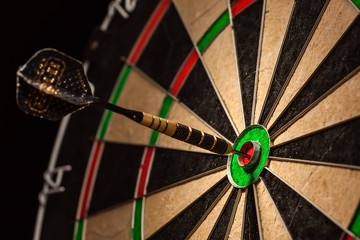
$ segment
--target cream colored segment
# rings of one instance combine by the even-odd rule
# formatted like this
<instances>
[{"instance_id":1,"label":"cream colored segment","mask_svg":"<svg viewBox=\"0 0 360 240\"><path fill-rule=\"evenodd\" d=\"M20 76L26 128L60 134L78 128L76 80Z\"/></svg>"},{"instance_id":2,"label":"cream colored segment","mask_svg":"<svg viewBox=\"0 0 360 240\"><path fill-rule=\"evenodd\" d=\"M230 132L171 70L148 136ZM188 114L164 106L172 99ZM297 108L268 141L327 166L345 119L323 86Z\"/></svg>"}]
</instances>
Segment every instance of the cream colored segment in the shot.
<instances>
[{"instance_id":1,"label":"cream colored segment","mask_svg":"<svg viewBox=\"0 0 360 240\"><path fill-rule=\"evenodd\" d=\"M172 107L169 112L167 118L169 119L199 130L212 135L219 136L205 124L201 121L191 112L181 104L174 102ZM180 150L199 152L210 153L209 151L189 144L172 138L163 134L159 134L159 136L156 145L161 147L170 148L174 148Z\"/></svg>"},{"instance_id":2,"label":"cream colored segment","mask_svg":"<svg viewBox=\"0 0 360 240\"><path fill-rule=\"evenodd\" d=\"M206 51L203 56L206 65L214 81L214 83L221 97L228 112L238 131L241 132L245 127L241 101L241 97L236 58L234 54L234 43L231 26L229 24L214 41Z\"/></svg>"},{"instance_id":3,"label":"cream colored segment","mask_svg":"<svg viewBox=\"0 0 360 240\"><path fill-rule=\"evenodd\" d=\"M263 237L264 240L271 239L292 239L288 232L284 223L271 198L271 197L262 181L259 181L256 185L260 218L260 221Z\"/></svg>"},{"instance_id":4,"label":"cream colored segment","mask_svg":"<svg viewBox=\"0 0 360 240\"><path fill-rule=\"evenodd\" d=\"M226 175L226 170L223 170L203 177L165 190L145 198L144 223L144 237L147 238L183 210L215 184L222 178Z\"/></svg>"},{"instance_id":5,"label":"cream colored segment","mask_svg":"<svg viewBox=\"0 0 360 240\"><path fill-rule=\"evenodd\" d=\"M360 115L360 70L358 73L344 83L333 92L325 98L301 118L292 125L275 139L274 145L277 145L295 138L335 124Z\"/></svg>"},{"instance_id":6,"label":"cream colored segment","mask_svg":"<svg viewBox=\"0 0 360 240\"><path fill-rule=\"evenodd\" d=\"M233 187L230 187L224 195L219 201L209 214L204 220L194 233L192 235L190 238L192 240L196 240L207 239L211 232L226 202L229 197L231 192L233 189Z\"/></svg>"},{"instance_id":7,"label":"cream colored segment","mask_svg":"<svg viewBox=\"0 0 360 240\"><path fill-rule=\"evenodd\" d=\"M185 25L186 25L194 42L198 42L205 32L227 8L227 2L224 0L175 0L173 1L180 13Z\"/></svg>"},{"instance_id":8,"label":"cream colored segment","mask_svg":"<svg viewBox=\"0 0 360 240\"><path fill-rule=\"evenodd\" d=\"M229 237L228 239L231 240L243 239L242 236L242 232L244 220L244 216L245 198L245 192L242 192L241 195L239 203L235 214L234 221L230 230Z\"/></svg>"},{"instance_id":9,"label":"cream colored segment","mask_svg":"<svg viewBox=\"0 0 360 240\"><path fill-rule=\"evenodd\" d=\"M120 97L118 104L123 107L145 112L152 114L156 116L158 113L165 97L165 93L158 88L157 86L146 79L136 71L131 71ZM151 129L140 125L125 117L115 113L113 113L108 128L105 140L113 142L119 142L133 144L148 144L152 131Z\"/></svg>"},{"instance_id":10,"label":"cream colored segment","mask_svg":"<svg viewBox=\"0 0 360 240\"><path fill-rule=\"evenodd\" d=\"M98 239L107 239L111 240L120 239L131 239L132 221L133 203L127 203L127 204L111 209L102 212L92 216L87 219L87 223L85 235L85 239L93 240Z\"/></svg>"},{"instance_id":11,"label":"cream colored segment","mask_svg":"<svg viewBox=\"0 0 360 240\"><path fill-rule=\"evenodd\" d=\"M308 199L317 206L343 226L344 228L348 227L359 202L360 198L360 188L356 187L360 180L360 171L328 166L322 166L303 163L298 163L281 161L271 160L269 167L275 174L301 193Z\"/></svg>"},{"instance_id":12,"label":"cream colored segment","mask_svg":"<svg viewBox=\"0 0 360 240\"><path fill-rule=\"evenodd\" d=\"M259 76L257 89L255 113L255 123L258 121L272 77L277 61L285 35L287 27L294 3L294 0L266 0L266 7L264 23L264 28L262 38L261 53L260 57L259 70Z\"/></svg>"},{"instance_id":13,"label":"cream colored segment","mask_svg":"<svg viewBox=\"0 0 360 240\"><path fill-rule=\"evenodd\" d=\"M310 42L293 75L270 120L268 126L271 126L299 90L305 83L309 79L311 75L321 63L326 56L358 15L357 11L349 1L341 0L331 0L328 5L320 22Z\"/></svg>"}]
</instances>

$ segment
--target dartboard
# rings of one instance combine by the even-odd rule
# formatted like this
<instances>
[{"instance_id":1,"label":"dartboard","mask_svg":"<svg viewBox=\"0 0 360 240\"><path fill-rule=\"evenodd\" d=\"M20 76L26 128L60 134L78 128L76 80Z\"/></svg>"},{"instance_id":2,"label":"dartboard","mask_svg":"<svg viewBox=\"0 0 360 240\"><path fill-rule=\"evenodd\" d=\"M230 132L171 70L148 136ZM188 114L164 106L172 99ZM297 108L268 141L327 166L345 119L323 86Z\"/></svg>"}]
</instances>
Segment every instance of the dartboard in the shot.
<instances>
[{"instance_id":1,"label":"dartboard","mask_svg":"<svg viewBox=\"0 0 360 240\"><path fill-rule=\"evenodd\" d=\"M253 239L352 239L360 235L360 162L359 158L360 142L360 5L359 0L230 0L138 0L115 0L110 2L107 14L90 39L83 64L95 95L111 103L176 121L234 143L234 149L251 156L258 155L255 162L234 153L227 155L216 154L169 137L140 125L111 111L90 107L66 117L62 120L48 168L44 175L44 187L39 197L40 203L35 231L35 239Z\"/></svg>"}]
</instances>

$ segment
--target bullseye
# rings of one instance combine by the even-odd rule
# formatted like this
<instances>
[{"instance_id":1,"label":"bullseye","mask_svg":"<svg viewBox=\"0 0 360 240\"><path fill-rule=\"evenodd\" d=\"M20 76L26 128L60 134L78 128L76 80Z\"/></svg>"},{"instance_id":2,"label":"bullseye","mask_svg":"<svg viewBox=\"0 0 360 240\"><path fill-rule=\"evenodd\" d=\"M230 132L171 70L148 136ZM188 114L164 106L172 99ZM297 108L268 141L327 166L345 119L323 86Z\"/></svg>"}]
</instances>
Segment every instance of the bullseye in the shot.
<instances>
[{"instance_id":1,"label":"bullseye","mask_svg":"<svg viewBox=\"0 0 360 240\"><path fill-rule=\"evenodd\" d=\"M241 147L240 152L244 153L248 156L238 156L238 161L239 165L245 169L250 169L254 166L255 166L259 159L261 147L259 143L255 141L248 141Z\"/></svg>"},{"instance_id":2,"label":"bullseye","mask_svg":"<svg viewBox=\"0 0 360 240\"><path fill-rule=\"evenodd\" d=\"M230 154L228 158L227 169L227 175L229 180L233 186L240 188L244 188L250 185L257 180L265 166L266 166L270 148L270 139L269 135L267 131L263 126L259 125L251 125L244 130L238 137L234 143L233 147L236 152ZM244 153L239 155L237 152Z\"/></svg>"}]
</instances>

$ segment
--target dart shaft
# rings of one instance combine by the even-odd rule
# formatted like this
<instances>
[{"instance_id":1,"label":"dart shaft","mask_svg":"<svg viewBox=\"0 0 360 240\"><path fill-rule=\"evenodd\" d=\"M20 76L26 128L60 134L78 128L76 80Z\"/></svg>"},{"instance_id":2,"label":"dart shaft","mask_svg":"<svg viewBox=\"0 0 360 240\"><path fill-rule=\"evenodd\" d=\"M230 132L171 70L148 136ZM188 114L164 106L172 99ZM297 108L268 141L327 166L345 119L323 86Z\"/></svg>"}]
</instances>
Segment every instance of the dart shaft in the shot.
<instances>
[{"instance_id":1,"label":"dart shaft","mask_svg":"<svg viewBox=\"0 0 360 240\"><path fill-rule=\"evenodd\" d=\"M139 122L143 125L152 129L160 132L164 134L169 136L173 136L176 132L177 126L176 122L166 119L151 115L151 114L146 113L142 112L143 116L142 120Z\"/></svg>"},{"instance_id":2,"label":"dart shaft","mask_svg":"<svg viewBox=\"0 0 360 240\"><path fill-rule=\"evenodd\" d=\"M233 152L232 144L225 140L221 138L215 136L190 127L167 119L162 118L146 113L128 109L124 108L105 102L100 101L96 101L95 104L100 105L105 108L118 113L129 118L130 119L139 123L142 125L174 138L199 147L210 151L216 153L224 155L229 154Z\"/></svg>"},{"instance_id":3,"label":"dart shaft","mask_svg":"<svg viewBox=\"0 0 360 240\"><path fill-rule=\"evenodd\" d=\"M223 139L179 123L155 116L143 112L143 118L140 123L143 125L167 135L171 137L199 147L219 154L228 154L232 152L232 146L230 143Z\"/></svg>"}]
</instances>

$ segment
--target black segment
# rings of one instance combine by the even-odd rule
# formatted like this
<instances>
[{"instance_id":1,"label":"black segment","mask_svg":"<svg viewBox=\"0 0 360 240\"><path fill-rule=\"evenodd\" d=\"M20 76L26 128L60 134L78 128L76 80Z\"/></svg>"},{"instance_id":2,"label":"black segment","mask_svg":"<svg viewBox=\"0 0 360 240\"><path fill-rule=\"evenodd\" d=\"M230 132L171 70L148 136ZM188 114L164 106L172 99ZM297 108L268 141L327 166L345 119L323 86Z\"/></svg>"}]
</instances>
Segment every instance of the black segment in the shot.
<instances>
[{"instance_id":1,"label":"black segment","mask_svg":"<svg viewBox=\"0 0 360 240\"><path fill-rule=\"evenodd\" d=\"M208 215L215 205L225 193L229 186L229 184L226 176L199 198L190 205L183 211L165 225L157 232L148 239L157 239L161 240L166 239L185 239L191 232L195 230L204 219Z\"/></svg>"},{"instance_id":2,"label":"black segment","mask_svg":"<svg viewBox=\"0 0 360 240\"><path fill-rule=\"evenodd\" d=\"M327 5L328 0L311 1L313 0L296 0L286 35L278 61L276 69L272 79L271 84L263 109L259 122L261 124L265 124L265 122L271 112L273 107L281 96L283 91L287 84L288 79L293 72L308 42L311 37L313 31L316 27L318 23L318 19Z\"/></svg>"},{"instance_id":3,"label":"black segment","mask_svg":"<svg viewBox=\"0 0 360 240\"><path fill-rule=\"evenodd\" d=\"M305 136L283 144L271 148L270 156L298 159L308 160L327 163L332 163L344 165L349 165L360 166L359 156L360 146L360 141L358 141L358 136L360 136L360 118L357 118L313 134Z\"/></svg>"},{"instance_id":4,"label":"black segment","mask_svg":"<svg viewBox=\"0 0 360 240\"><path fill-rule=\"evenodd\" d=\"M291 103L269 130L269 134L272 135L288 122L301 113L302 116L306 108L313 103L318 100L323 96L327 94L329 90L350 74L359 71L360 61L360 16L357 19L344 35L343 37L317 70L315 72L300 92L299 92Z\"/></svg>"},{"instance_id":5,"label":"black segment","mask_svg":"<svg viewBox=\"0 0 360 240\"><path fill-rule=\"evenodd\" d=\"M96 212L110 207L126 201L134 199L134 190L136 186L137 179L144 150L142 146L123 145L111 143L106 143L103 152L102 157L97 174L97 180L94 185L93 194L89 210L88 211L90 215Z\"/></svg>"},{"instance_id":6,"label":"black segment","mask_svg":"<svg viewBox=\"0 0 360 240\"><path fill-rule=\"evenodd\" d=\"M85 55L85 59L91 62L90 68L87 73L90 81L94 81L95 86L98 87L98 84L105 82L109 79L117 80L120 72L122 59L123 57L127 57L148 20L158 4L159 4L159 0L148 0L146 1L137 1L135 10L130 14L128 19L125 19L116 12L107 30L104 32L97 28L94 32L89 42ZM96 95L101 92L96 89Z\"/></svg>"},{"instance_id":7,"label":"black segment","mask_svg":"<svg viewBox=\"0 0 360 240\"><path fill-rule=\"evenodd\" d=\"M208 154L175 150L157 148L155 152L154 158L147 188L147 192L150 193L170 186L177 183L187 181L194 178L222 167L225 168L227 160L227 156L220 156L212 154Z\"/></svg>"},{"instance_id":8,"label":"black segment","mask_svg":"<svg viewBox=\"0 0 360 240\"><path fill-rule=\"evenodd\" d=\"M259 39L261 30L261 26L263 6L263 1L259 0L248 7L242 12L236 16L233 20L235 37L237 57L239 70L241 91L245 122L246 126L250 126L253 104L254 92L257 64L259 45Z\"/></svg>"},{"instance_id":9,"label":"black segment","mask_svg":"<svg viewBox=\"0 0 360 240\"><path fill-rule=\"evenodd\" d=\"M171 4L167 12L162 19L138 62L137 66L144 72L166 89L168 89L178 70L193 47L193 44L173 4Z\"/></svg>"},{"instance_id":10,"label":"black segment","mask_svg":"<svg viewBox=\"0 0 360 240\"><path fill-rule=\"evenodd\" d=\"M92 108L88 108L72 115L67 127L57 160L56 167L67 165L71 165L72 171L64 173L62 184L65 188L65 192L49 195L47 200L45 213L42 225L41 234L41 239L51 239L55 240L74 239L74 226L79 199L86 169L88 163L93 142L92 136L95 136L102 116L103 110ZM149 16L159 1L149 0L145 1L139 1L135 10L129 19L125 20L116 13L106 33L96 31L89 43L97 42L97 48L88 48L85 58L91 62L87 75L96 87L96 95L100 98L105 100L109 98L118 76L123 66L120 60L121 56L127 56ZM133 31L127 31L130 27Z\"/></svg>"},{"instance_id":11,"label":"black segment","mask_svg":"<svg viewBox=\"0 0 360 240\"><path fill-rule=\"evenodd\" d=\"M322 239L340 239L343 232L342 229L333 222L299 194L275 176L266 169L261 173L261 177L277 208L290 234L293 239L315 239L313 240Z\"/></svg>"},{"instance_id":12,"label":"black segment","mask_svg":"<svg viewBox=\"0 0 360 240\"><path fill-rule=\"evenodd\" d=\"M245 208L245 214L243 230L243 239L246 240L255 240L260 239L259 224L257 220L257 210L255 200L255 195L254 190L255 186L254 185L250 185L247 189Z\"/></svg>"},{"instance_id":13,"label":"black segment","mask_svg":"<svg viewBox=\"0 0 360 240\"><path fill-rule=\"evenodd\" d=\"M240 194L240 193L238 188L233 188L233 189L220 215L218 220L215 225L208 239L227 239L234 219L234 215L236 212L237 206L239 202L238 194Z\"/></svg>"},{"instance_id":14,"label":"black segment","mask_svg":"<svg viewBox=\"0 0 360 240\"><path fill-rule=\"evenodd\" d=\"M236 134L227 116L210 80L200 60L196 64L189 75L187 80L184 85L181 89L178 95L179 100L181 101L194 112L204 120L211 126L231 141L234 141L236 137Z\"/></svg>"}]
</instances>

